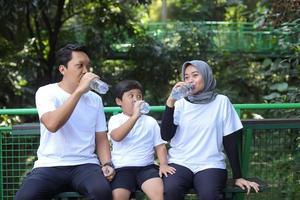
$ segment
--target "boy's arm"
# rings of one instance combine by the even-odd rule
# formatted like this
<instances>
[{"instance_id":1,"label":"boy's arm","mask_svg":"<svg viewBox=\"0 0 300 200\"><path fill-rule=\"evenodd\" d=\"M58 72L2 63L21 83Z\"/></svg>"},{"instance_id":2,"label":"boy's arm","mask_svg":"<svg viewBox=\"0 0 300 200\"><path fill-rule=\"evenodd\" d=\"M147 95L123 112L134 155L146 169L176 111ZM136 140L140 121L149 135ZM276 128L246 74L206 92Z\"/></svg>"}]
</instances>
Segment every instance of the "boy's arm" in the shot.
<instances>
[{"instance_id":1,"label":"boy's arm","mask_svg":"<svg viewBox=\"0 0 300 200\"><path fill-rule=\"evenodd\" d=\"M155 148L158 159L160 164L159 169L159 174L161 178L164 174L167 178L169 172L169 174L174 174L176 171L176 169L168 165L167 150L165 144L161 144L155 147Z\"/></svg>"},{"instance_id":2,"label":"boy's arm","mask_svg":"<svg viewBox=\"0 0 300 200\"><path fill-rule=\"evenodd\" d=\"M161 144L155 147L155 148L157 155L160 165L167 165L168 163L167 154L167 150L165 144Z\"/></svg>"},{"instance_id":3,"label":"boy's arm","mask_svg":"<svg viewBox=\"0 0 300 200\"><path fill-rule=\"evenodd\" d=\"M124 139L133 127L137 120L138 120L139 116L137 116L133 115L123 124L117 128L112 130L110 133L110 135L113 140L118 142Z\"/></svg>"},{"instance_id":4,"label":"boy's arm","mask_svg":"<svg viewBox=\"0 0 300 200\"><path fill-rule=\"evenodd\" d=\"M113 129L110 133L110 135L113 140L118 142L124 139L133 127L140 116L141 115L139 106L142 101L138 101L134 103L133 113L127 121L117 128Z\"/></svg>"}]
</instances>

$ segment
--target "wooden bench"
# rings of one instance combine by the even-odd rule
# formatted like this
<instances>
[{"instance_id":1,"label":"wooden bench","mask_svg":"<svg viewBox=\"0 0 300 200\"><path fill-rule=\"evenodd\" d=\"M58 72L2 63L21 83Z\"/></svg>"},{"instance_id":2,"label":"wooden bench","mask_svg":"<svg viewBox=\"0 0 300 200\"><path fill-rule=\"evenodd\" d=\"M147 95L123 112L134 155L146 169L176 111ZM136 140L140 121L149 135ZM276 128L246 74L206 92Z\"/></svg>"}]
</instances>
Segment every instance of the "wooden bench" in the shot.
<instances>
[{"instance_id":1,"label":"wooden bench","mask_svg":"<svg viewBox=\"0 0 300 200\"><path fill-rule=\"evenodd\" d=\"M40 131L39 123L27 123L23 124L15 125L12 128L12 134L15 135L39 135ZM234 183L232 179L228 179L227 185L225 189L224 190L224 199L228 200L235 199L235 197L239 194L245 193L246 191L234 185ZM64 192L59 194L54 197L55 200L66 200L72 198L83 198L84 200L84 197L78 193L73 191L67 191L69 192ZM247 146L248 144L248 147L242 146L245 144L245 139L246 138L241 136L239 140L239 149L241 158L245 157L249 156L244 154L249 152L248 148L249 148L249 142L246 142ZM258 178L248 178L248 180L257 181L260 185L260 192L264 192L268 189L268 185L263 181ZM133 196L134 199L144 199L144 195L141 191L137 191ZM191 190L187 193L190 194L195 194L195 190ZM248 165L248 163L241 163L244 167ZM246 158L241 160L245 160L249 162ZM256 192L252 190L251 190L251 192Z\"/></svg>"},{"instance_id":2,"label":"wooden bench","mask_svg":"<svg viewBox=\"0 0 300 200\"><path fill-rule=\"evenodd\" d=\"M233 179L228 179L226 188L224 190L224 200L230 200L235 199L235 196L239 194L245 193L247 192L238 187L234 185ZM70 198L84 198L83 196L76 192L70 192L64 192L57 195L56 195L54 199L57 200L67 200ZM267 190L268 189L268 185L264 182L257 178L248 178L248 180L254 181L260 184L260 192L263 192ZM131 199L142 200L143 200L145 195L144 194L142 191L137 191L136 193L132 195ZM194 190L192 189L186 194L196 194ZM253 193L256 191L252 190L251 189L251 193Z\"/></svg>"}]
</instances>

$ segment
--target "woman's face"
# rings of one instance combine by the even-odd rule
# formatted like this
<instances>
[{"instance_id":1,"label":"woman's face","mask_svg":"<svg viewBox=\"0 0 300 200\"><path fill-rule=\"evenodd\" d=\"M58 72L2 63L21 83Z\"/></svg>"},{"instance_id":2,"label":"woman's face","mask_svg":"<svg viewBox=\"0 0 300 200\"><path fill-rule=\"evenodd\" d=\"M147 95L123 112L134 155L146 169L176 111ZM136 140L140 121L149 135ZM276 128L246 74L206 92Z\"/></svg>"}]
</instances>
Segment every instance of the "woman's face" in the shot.
<instances>
[{"instance_id":1,"label":"woman's face","mask_svg":"<svg viewBox=\"0 0 300 200\"><path fill-rule=\"evenodd\" d=\"M187 83L191 83L193 86L192 94L195 94L203 90L204 88L204 81L202 75L197 69L197 68L192 65L188 65L185 70L184 77L184 81Z\"/></svg>"}]
</instances>

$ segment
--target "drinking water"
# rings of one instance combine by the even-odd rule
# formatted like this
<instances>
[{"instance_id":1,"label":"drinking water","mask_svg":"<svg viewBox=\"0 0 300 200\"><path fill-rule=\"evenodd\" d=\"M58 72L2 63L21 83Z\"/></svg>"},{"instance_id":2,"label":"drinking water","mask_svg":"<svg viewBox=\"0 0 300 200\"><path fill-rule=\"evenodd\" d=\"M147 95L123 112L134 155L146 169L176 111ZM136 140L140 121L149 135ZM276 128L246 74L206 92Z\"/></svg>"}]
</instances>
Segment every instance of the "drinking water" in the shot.
<instances>
[{"instance_id":1,"label":"drinking water","mask_svg":"<svg viewBox=\"0 0 300 200\"><path fill-rule=\"evenodd\" d=\"M178 100L182 98L186 97L191 94L193 87L194 86L190 83L186 83L188 84L185 84L179 87L175 88L174 87L171 93L171 97L176 100Z\"/></svg>"},{"instance_id":2,"label":"drinking water","mask_svg":"<svg viewBox=\"0 0 300 200\"><path fill-rule=\"evenodd\" d=\"M140 105L140 113L145 114L149 113L150 109L150 105L146 102L142 102Z\"/></svg>"},{"instance_id":3,"label":"drinking water","mask_svg":"<svg viewBox=\"0 0 300 200\"><path fill-rule=\"evenodd\" d=\"M99 79L93 79L90 83L90 88L100 94L106 94L109 89L109 88L108 84L104 82Z\"/></svg>"}]
</instances>

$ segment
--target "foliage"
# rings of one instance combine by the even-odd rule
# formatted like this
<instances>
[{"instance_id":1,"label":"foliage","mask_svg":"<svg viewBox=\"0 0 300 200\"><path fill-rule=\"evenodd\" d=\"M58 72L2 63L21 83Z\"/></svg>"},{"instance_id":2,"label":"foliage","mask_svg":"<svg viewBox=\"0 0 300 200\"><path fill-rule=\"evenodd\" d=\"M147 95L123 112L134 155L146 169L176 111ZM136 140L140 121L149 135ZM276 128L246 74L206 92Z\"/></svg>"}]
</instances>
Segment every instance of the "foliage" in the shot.
<instances>
[{"instance_id":1,"label":"foliage","mask_svg":"<svg viewBox=\"0 0 300 200\"><path fill-rule=\"evenodd\" d=\"M212 67L216 76L218 84L218 92L228 95L234 103L277 102L299 102L299 45L289 42L299 36L299 23L293 15L299 8L297 1L293 1L293 10L283 6L283 12L288 13L280 15L282 21L293 22L292 26L285 24L277 25L275 30L279 33L285 32L279 42L281 46L281 52L275 52L277 57L265 55L246 54L242 52L226 52L209 42L213 35L214 30L207 32L202 29L193 28L189 29L175 27L162 39L158 39L147 32L147 23L151 17L148 10L151 1L136 1L130 4L123 1L115 1L77 0L71 1L27 0L11 2L1 0L0 4L3 11L0 15L0 48L1 56L0 60L1 76L3 83L0 87L1 100L0 107L21 107L34 106L34 93L39 86L47 83L56 81L60 78L55 63L55 51L64 44L74 42L85 44L89 47L93 64L93 71L106 81L113 85L120 80L129 78L138 80L144 85L146 98L152 105L163 104L165 99L173 84L180 79L180 67L184 61L192 59L200 59L207 60ZM207 1L203 0L193 1L172 0L167 2L168 19L173 21L177 20L186 21L211 20L225 20L233 22L246 22L250 20L255 21L257 30L263 30L279 10L275 1L221 1ZM113 89L104 99L105 105L114 105ZM226 44L226 37L218 39ZM233 35L232 42L237 35ZM208 50L214 48L213 52Z\"/></svg>"}]
</instances>

